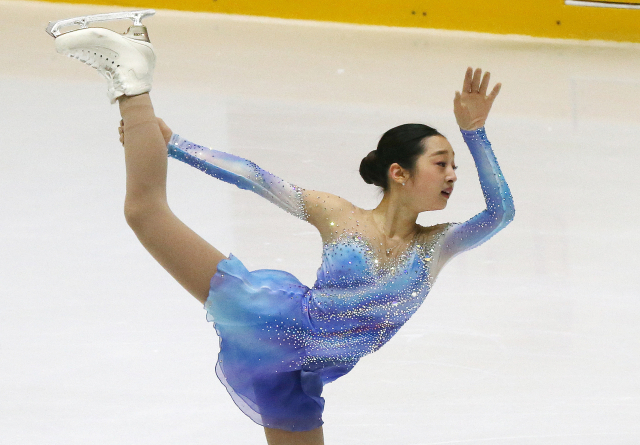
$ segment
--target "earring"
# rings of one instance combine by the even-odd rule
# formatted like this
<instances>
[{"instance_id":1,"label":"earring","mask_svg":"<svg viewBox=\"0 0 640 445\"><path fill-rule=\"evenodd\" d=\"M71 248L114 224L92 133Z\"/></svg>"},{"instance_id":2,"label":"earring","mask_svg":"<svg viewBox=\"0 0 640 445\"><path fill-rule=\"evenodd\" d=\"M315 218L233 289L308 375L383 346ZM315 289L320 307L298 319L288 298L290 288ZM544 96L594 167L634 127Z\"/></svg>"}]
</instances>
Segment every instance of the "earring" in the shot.
<instances>
[{"instance_id":1,"label":"earring","mask_svg":"<svg viewBox=\"0 0 640 445\"><path fill-rule=\"evenodd\" d=\"M403 181L402 186L405 186L405 183Z\"/></svg>"}]
</instances>

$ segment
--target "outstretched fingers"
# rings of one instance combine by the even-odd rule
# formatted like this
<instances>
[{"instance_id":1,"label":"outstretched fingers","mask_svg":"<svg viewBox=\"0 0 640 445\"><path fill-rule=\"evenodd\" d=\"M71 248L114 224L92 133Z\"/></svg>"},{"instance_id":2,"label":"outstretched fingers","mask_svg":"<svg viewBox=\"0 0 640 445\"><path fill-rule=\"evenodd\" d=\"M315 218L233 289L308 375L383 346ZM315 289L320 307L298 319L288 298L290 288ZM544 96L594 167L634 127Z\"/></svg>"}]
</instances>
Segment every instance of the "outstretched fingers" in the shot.
<instances>
[{"instance_id":1,"label":"outstretched fingers","mask_svg":"<svg viewBox=\"0 0 640 445\"><path fill-rule=\"evenodd\" d=\"M458 91L455 92L454 103L454 112L457 116L458 113L462 111L462 100L461 93Z\"/></svg>"},{"instance_id":2,"label":"outstretched fingers","mask_svg":"<svg viewBox=\"0 0 640 445\"><path fill-rule=\"evenodd\" d=\"M474 69L470 67L466 70L463 86L463 91L455 93L454 102L454 111L458 125L464 130L474 130L484 126L493 103L500 91L501 87L500 83L496 84L489 94L487 94L491 79L491 74L488 72L483 73L481 68Z\"/></svg>"},{"instance_id":3,"label":"outstretched fingers","mask_svg":"<svg viewBox=\"0 0 640 445\"><path fill-rule=\"evenodd\" d=\"M487 97L487 93L491 77L491 72L486 72L482 76L482 71L479 67L475 71L469 66L465 74L462 93L456 91L456 97L454 100L455 103L461 103L461 94L470 93L474 93L476 92L482 96L493 102L499 93L501 88L501 83L497 83Z\"/></svg>"},{"instance_id":4,"label":"outstretched fingers","mask_svg":"<svg viewBox=\"0 0 640 445\"><path fill-rule=\"evenodd\" d=\"M463 93L467 93L471 92L472 84L473 73L473 69L470 67L468 67L464 78L462 91Z\"/></svg>"},{"instance_id":5,"label":"outstretched fingers","mask_svg":"<svg viewBox=\"0 0 640 445\"><path fill-rule=\"evenodd\" d=\"M495 100L499 93L501 89L502 85L501 83L497 83L492 90L488 97L488 98L491 103Z\"/></svg>"},{"instance_id":6,"label":"outstretched fingers","mask_svg":"<svg viewBox=\"0 0 640 445\"><path fill-rule=\"evenodd\" d=\"M470 92L472 93L481 91L480 90L480 86L482 75L482 70L478 67L473 74L473 80L472 78L471 88Z\"/></svg>"},{"instance_id":7,"label":"outstretched fingers","mask_svg":"<svg viewBox=\"0 0 640 445\"><path fill-rule=\"evenodd\" d=\"M486 72L483 77L482 69L478 67L475 71L472 67L468 67L464 78L462 93L478 93L484 96L486 96L491 76L490 72Z\"/></svg>"},{"instance_id":8,"label":"outstretched fingers","mask_svg":"<svg viewBox=\"0 0 640 445\"><path fill-rule=\"evenodd\" d=\"M479 89L479 93L483 96L486 96L488 87L490 80L490 76L491 78L490 72L486 72L482 78L482 82Z\"/></svg>"},{"instance_id":9,"label":"outstretched fingers","mask_svg":"<svg viewBox=\"0 0 640 445\"><path fill-rule=\"evenodd\" d=\"M169 143L172 136L172 131L167 125L161 118L157 118L159 127L165 141L165 145Z\"/></svg>"}]
</instances>

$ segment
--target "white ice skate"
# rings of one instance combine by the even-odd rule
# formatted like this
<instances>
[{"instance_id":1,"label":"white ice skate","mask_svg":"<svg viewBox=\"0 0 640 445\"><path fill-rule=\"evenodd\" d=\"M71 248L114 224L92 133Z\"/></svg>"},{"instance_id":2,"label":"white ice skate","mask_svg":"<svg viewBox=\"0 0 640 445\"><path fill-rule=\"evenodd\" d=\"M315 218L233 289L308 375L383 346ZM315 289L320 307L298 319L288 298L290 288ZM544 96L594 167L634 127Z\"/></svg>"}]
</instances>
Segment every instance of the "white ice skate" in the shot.
<instances>
[{"instance_id":1,"label":"white ice skate","mask_svg":"<svg viewBox=\"0 0 640 445\"><path fill-rule=\"evenodd\" d=\"M125 95L131 96L149 92L151 88L155 59L153 48L149 40L146 27L142 25L141 20L146 17L154 14L155 10L142 10L103 14L72 18L49 23L46 31L55 38L56 48L58 52L75 58L95 68L108 82L108 96L113 104L118 97ZM88 24L97 21L109 21L123 19L131 19L135 22L123 35L104 28L87 28ZM80 24L81 28L64 33L60 31L61 28Z\"/></svg>"}]
</instances>

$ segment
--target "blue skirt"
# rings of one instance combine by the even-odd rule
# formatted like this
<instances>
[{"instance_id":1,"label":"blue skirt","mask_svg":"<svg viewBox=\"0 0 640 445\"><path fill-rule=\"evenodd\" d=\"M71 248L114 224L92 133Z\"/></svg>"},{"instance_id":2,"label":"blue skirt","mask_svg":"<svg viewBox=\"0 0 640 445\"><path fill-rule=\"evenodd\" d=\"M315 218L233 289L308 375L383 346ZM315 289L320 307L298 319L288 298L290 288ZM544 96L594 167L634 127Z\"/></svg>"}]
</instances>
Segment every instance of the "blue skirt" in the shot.
<instances>
[{"instance_id":1,"label":"blue skirt","mask_svg":"<svg viewBox=\"0 0 640 445\"><path fill-rule=\"evenodd\" d=\"M216 373L238 407L255 422L266 427L292 431L308 431L321 426L324 400L321 396L323 386L321 373L304 368L305 349L311 330L307 307L309 288L300 283L292 274L277 270L260 270L249 272L238 259L230 254L230 258L219 263L217 272L211 280L210 292L205 305L207 320L213 322L220 339L220 351L216 368Z\"/></svg>"}]
</instances>

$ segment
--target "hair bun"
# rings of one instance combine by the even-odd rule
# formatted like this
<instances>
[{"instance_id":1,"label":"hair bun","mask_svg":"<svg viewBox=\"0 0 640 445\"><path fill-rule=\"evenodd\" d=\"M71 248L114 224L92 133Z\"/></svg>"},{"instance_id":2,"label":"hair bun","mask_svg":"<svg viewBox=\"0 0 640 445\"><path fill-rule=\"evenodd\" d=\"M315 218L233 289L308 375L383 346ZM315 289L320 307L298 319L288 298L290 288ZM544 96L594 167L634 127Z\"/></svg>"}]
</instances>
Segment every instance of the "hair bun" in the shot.
<instances>
[{"instance_id":1,"label":"hair bun","mask_svg":"<svg viewBox=\"0 0 640 445\"><path fill-rule=\"evenodd\" d=\"M369 153L361 162L359 172L366 183L381 187L386 193L388 190L388 176L390 165L396 163L413 175L417 160L426 150L426 138L442 134L433 128L422 124L405 124L393 128L384 133L378 142L377 149Z\"/></svg>"},{"instance_id":2,"label":"hair bun","mask_svg":"<svg viewBox=\"0 0 640 445\"><path fill-rule=\"evenodd\" d=\"M384 188L386 185L386 175L381 174L381 164L377 150L372 150L366 157L362 159L359 170L361 176L367 184L373 184Z\"/></svg>"}]
</instances>

